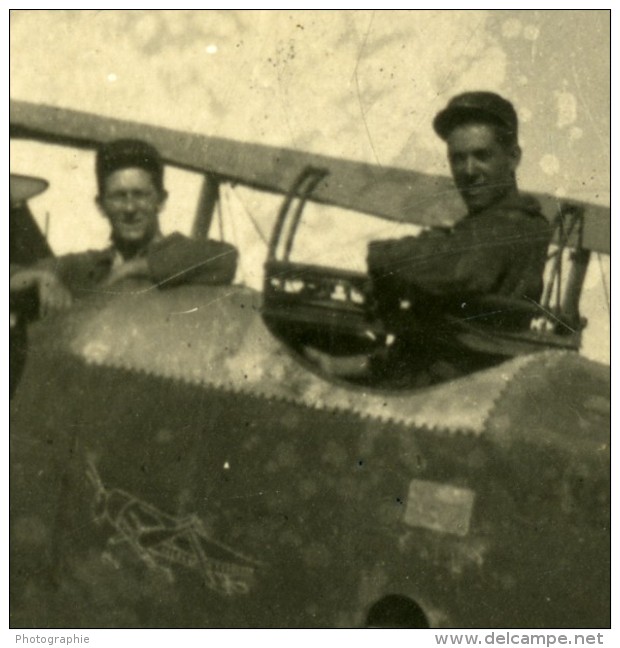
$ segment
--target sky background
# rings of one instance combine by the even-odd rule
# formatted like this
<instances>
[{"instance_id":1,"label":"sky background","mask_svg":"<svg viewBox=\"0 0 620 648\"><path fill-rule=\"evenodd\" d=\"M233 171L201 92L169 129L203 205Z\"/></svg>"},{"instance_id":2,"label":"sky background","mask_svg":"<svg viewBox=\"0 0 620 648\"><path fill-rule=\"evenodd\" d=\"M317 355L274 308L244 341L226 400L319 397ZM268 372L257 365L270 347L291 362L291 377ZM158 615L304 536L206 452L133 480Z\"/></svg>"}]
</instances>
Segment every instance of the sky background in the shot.
<instances>
[{"instance_id":1,"label":"sky background","mask_svg":"<svg viewBox=\"0 0 620 648\"><path fill-rule=\"evenodd\" d=\"M520 117L523 159L519 175L520 187L610 205L610 31L608 11L500 10L372 11L368 10L220 11L95 11L91 10L49 11L18 10L10 13L10 97L180 129L447 175L444 145L434 134L430 121L455 93L473 89L495 90L513 101ZM78 159L50 164L47 154L21 148L12 153L12 170L41 175L53 181L45 209L54 213L55 249L98 246L107 233L103 220L91 217L93 189L75 170L86 167L90 179L92 160ZM609 259L593 257L583 300L585 314L591 321L584 350L592 357L609 362L609 318L605 288L609 280ZM187 187L173 194L176 212L169 213L170 229L189 212L196 190L189 179ZM273 203L248 194L235 209L273 212ZM76 211L88 222L79 236L64 244L61 234L75 230Z\"/></svg>"}]
</instances>

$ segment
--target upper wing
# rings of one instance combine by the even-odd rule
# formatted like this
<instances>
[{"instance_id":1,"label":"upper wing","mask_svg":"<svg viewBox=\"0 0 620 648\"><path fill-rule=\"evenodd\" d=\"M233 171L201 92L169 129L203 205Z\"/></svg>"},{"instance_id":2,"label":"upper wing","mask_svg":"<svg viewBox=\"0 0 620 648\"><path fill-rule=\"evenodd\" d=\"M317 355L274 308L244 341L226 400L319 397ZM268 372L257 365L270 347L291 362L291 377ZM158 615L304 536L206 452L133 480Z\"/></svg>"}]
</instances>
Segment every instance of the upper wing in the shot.
<instances>
[{"instance_id":1,"label":"upper wing","mask_svg":"<svg viewBox=\"0 0 620 648\"><path fill-rule=\"evenodd\" d=\"M547 194L535 193L534 195L541 204L543 213L551 220L565 205L571 205L583 211L584 215L583 227L582 231L574 230L568 238L568 244L574 247L578 245L589 250L610 254L611 223L610 216L610 208L603 206L570 199L558 199Z\"/></svg>"},{"instance_id":2,"label":"upper wing","mask_svg":"<svg viewBox=\"0 0 620 648\"><path fill-rule=\"evenodd\" d=\"M20 101L11 101L10 110L11 135L90 148L102 142L121 137L139 137L147 140L159 149L164 159L171 164L196 171L213 173L223 179L260 189L284 194L289 191L299 173L308 166L327 169L330 173L317 187L312 195L313 200L393 220L428 226L448 225L456 221L464 209L450 178L393 167L387 167L287 149L208 136L70 110ZM580 202L586 208L587 216L583 239L585 245L595 250L609 252L609 209ZM549 196L536 194L547 207L548 217L557 212L557 201Z\"/></svg>"},{"instance_id":3,"label":"upper wing","mask_svg":"<svg viewBox=\"0 0 620 648\"><path fill-rule=\"evenodd\" d=\"M430 225L448 224L454 221L463 209L450 179L392 167L386 167L287 149L208 136L69 110L19 101L11 101L11 135L15 137L29 137L48 142L92 148L102 142L121 137L140 137L155 145L168 163L193 170L214 173L223 179L260 189L285 194L305 167L310 166L328 169L329 174L312 195L313 200L394 220Z\"/></svg>"}]
</instances>

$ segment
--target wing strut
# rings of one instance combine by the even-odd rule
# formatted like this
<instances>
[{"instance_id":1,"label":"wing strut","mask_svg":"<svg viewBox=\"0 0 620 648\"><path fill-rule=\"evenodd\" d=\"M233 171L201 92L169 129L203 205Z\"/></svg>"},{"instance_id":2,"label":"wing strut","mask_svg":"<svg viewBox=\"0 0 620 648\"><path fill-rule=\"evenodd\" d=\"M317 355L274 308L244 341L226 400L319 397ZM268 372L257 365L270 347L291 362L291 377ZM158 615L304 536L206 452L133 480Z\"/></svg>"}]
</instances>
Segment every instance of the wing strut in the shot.
<instances>
[{"instance_id":1,"label":"wing strut","mask_svg":"<svg viewBox=\"0 0 620 648\"><path fill-rule=\"evenodd\" d=\"M576 207L573 211L573 217L577 222L577 231L578 241L576 246L570 253L571 264L566 286L561 305L561 311L564 317L569 323L574 323L574 328L580 330L584 328L586 323L581 317L579 307L580 300L584 282L591 255L591 251L583 246L584 212L583 207Z\"/></svg>"},{"instance_id":2,"label":"wing strut","mask_svg":"<svg viewBox=\"0 0 620 648\"><path fill-rule=\"evenodd\" d=\"M214 174L206 172L203 176L203 181L193 226L192 233L192 237L201 240L207 239L213 218L215 206L219 200L219 178Z\"/></svg>"}]
</instances>

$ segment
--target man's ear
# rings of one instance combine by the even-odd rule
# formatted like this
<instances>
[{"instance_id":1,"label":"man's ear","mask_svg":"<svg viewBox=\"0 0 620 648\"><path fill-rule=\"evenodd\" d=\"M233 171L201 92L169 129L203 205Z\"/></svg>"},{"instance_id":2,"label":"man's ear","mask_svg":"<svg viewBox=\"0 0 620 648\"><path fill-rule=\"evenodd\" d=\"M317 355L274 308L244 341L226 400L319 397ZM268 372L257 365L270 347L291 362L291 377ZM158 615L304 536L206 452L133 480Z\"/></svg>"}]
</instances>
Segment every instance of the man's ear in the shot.
<instances>
[{"instance_id":1,"label":"man's ear","mask_svg":"<svg viewBox=\"0 0 620 648\"><path fill-rule=\"evenodd\" d=\"M522 151L521 147L516 143L512 148L510 154L512 164L511 164L513 171L516 170L520 163L522 155Z\"/></svg>"}]
</instances>

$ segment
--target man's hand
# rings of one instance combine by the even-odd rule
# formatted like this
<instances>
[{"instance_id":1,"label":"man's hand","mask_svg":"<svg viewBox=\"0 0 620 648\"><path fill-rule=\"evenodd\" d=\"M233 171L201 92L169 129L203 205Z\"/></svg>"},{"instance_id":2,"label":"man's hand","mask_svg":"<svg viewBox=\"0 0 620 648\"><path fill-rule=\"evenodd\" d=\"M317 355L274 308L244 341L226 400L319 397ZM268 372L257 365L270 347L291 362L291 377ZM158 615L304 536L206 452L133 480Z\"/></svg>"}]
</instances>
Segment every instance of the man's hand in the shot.
<instances>
[{"instance_id":1,"label":"man's hand","mask_svg":"<svg viewBox=\"0 0 620 648\"><path fill-rule=\"evenodd\" d=\"M42 317L71 308L72 302L72 295L60 280L52 273L45 273L39 279L39 310Z\"/></svg>"},{"instance_id":2,"label":"man's hand","mask_svg":"<svg viewBox=\"0 0 620 648\"><path fill-rule=\"evenodd\" d=\"M16 272L10 279L10 292L16 292L30 288L36 287L39 299L39 316L45 317L54 313L68 309L72 304L72 297L69 291L53 271L46 269L34 269L27 269Z\"/></svg>"}]
</instances>

